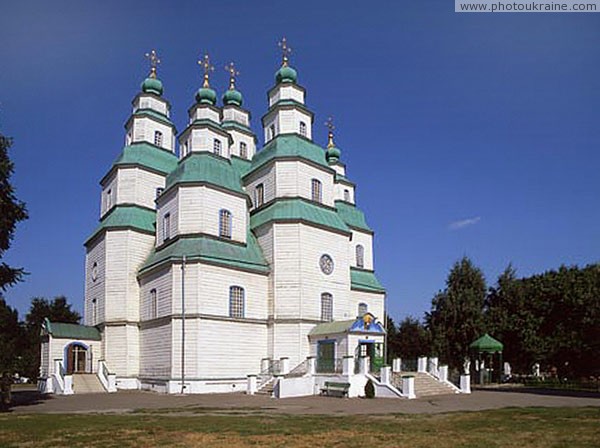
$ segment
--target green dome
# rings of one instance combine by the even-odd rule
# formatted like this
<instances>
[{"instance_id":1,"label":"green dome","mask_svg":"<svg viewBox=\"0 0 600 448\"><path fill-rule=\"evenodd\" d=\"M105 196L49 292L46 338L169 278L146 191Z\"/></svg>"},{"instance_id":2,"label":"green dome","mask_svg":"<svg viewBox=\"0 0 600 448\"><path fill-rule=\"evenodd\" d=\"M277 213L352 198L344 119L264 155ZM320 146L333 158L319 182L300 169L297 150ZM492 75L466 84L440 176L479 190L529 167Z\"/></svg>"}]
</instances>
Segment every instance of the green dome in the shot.
<instances>
[{"instance_id":1,"label":"green dome","mask_svg":"<svg viewBox=\"0 0 600 448\"><path fill-rule=\"evenodd\" d=\"M241 93L238 91L234 89L228 89L223 96L223 101L224 105L230 105L241 106L243 102L243 98Z\"/></svg>"},{"instance_id":2,"label":"green dome","mask_svg":"<svg viewBox=\"0 0 600 448\"><path fill-rule=\"evenodd\" d=\"M149 77L144 80L141 86L143 93L153 93L157 95L162 95L163 91L163 86L160 80L156 78Z\"/></svg>"},{"instance_id":3,"label":"green dome","mask_svg":"<svg viewBox=\"0 0 600 448\"><path fill-rule=\"evenodd\" d=\"M326 158L328 162L330 164L338 162L341 156L341 150L334 146L329 148L326 151Z\"/></svg>"},{"instance_id":4,"label":"green dome","mask_svg":"<svg viewBox=\"0 0 600 448\"><path fill-rule=\"evenodd\" d=\"M288 66L282 66L276 73L276 82L278 83L287 82L296 83L297 77L297 72L292 67Z\"/></svg>"},{"instance_id":5,"label":"green dome","mask_svg":"<svg viewBox=\"0 0 600 448\"><path fill-rule=\"evenodd\" d=\"M215 91L209 88L204 88L204 87L200 89L199 89L196 95L196 99L198 103L205 104L215 105L217 97Z\"/></svg>"}]
</instances>

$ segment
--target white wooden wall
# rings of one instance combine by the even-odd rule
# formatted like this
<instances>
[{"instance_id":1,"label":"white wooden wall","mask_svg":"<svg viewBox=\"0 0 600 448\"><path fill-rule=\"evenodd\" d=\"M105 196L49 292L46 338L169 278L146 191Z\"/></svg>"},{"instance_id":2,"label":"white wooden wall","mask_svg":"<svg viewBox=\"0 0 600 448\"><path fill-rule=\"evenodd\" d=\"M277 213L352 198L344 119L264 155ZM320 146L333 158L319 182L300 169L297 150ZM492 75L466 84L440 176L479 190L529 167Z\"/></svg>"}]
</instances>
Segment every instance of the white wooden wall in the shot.
<instances>
[{"instance_id":1,"label":"white wooden wall","mask_svg":"<svg viewBox=\"0 0 600 448\"><path fill-rule=\"evenodd\" d=\"M247 192L250 196L252 201L252 208L255 208L256 204L256 186L263 183L264 199L264 203L267 203L275 198L275 175L276 169L274 164L269 164L261 168L246 181L245 186Z\"/></svg>"},{"instance_id":2,"label":"white wooden wall","mask_svg":"<svg viewBox=\"0 0 600 448\"><path fill-rule=\"evenodd\" d=\"M84 324L92 326L104 321L105 309L105 291L106 285L105 281L106 271L106 261L105 236L95 239L94 244L87 249L85 265L85 292L84 315ZM96 281L92 281L91 275L93 263L96 263L98 275ZM93 299L96 299L96 321L93 320Z\"/></svg>"},{"instance_id":3,"label":"white wooden wall","mask_svg":"<svg viewBox=\"0 0 600 448\"><path fill-rule=\"evenodd\" d=\"M83 339L57 338L50 336L48 344L48 355L49 361L48 370L48 374L52 374L55 373L54 366L54 359L61 359L65 368L66 368L65 348L70 344L74 342L79 342L88 346L92 353L92 364L91 368L92 372L97 372L97 361L102 359L102 349L100 341L94 341Z\"/></svg>"},{"instance_id":4,"label":"white wooden wall","mask_svg":"<svg viewBox=\"0 0 600 448\"><path fill-rule=\"evenodd\" d=\"M172 356L173 334L172 324L166 321L162 326L142 327L140 331L140 375L144 377L163 377L166 375L171 375L174 371L172 364Z\"/></svg>"},{"instance_id":5,"label":"white wooden wall","mask_svg":"<svg viewBox=\"0 0 600 448\"><path fill-rule=\"evenodd\" d=\"M140 319L144 321L171 315L173 311L173 286L172 267L168 266L158 270L156 270L144 275L140 280ZM157 315L153 317L153 313L150 290L155 289L157 294Z\"/></svg>"},{"instance_id":6,"label":"white wooden wall","mask_svg":"<svg viewBox=\"0 0 600 448\"><path fill-rule=\"evenodd\" d=\"M356 317L358 314L358 303L366 303L368 306L368 311L381 321L383 325L384 319L384 305L385 295L383 294L352 290L350 297L351 304L350 307Z\"/></svg>"},{"instance_id":7,"label":"white wooden wall","mask_svg":"<svg viewBox=\"0 0 600 448\"><path fill-rule=\"evenodd\" d=\"M357 267L356 248L357 245L362 245L364 249L364 264L363 269L373 270L373 239L372 234L352 229L352 240L349 246L349 258L353 267Z\"/></svg>"},{"instance_id":8,"label":"white wooden wall","mask_svg":"<svg viewBox=\"0 0 600 448\"><path fill-rule=\"evenodd\" d=\"M221 141L221 157L230 158L229 149L229 143L228 138L221 134L216 132L209 128L204 127L204 128L193 129L183 138L182 143L187 142L188 146L188 151L201 152L207 152L214 153L214 139Z\"/></svg>"},{"instance_id":9,"label":"white wooden wall","mask_svg":"<svg viewBox=\"0 0 600 448\"><path fill-rule=\"evenodd\" d=\"M147 117L134 117L131 124L132 128L127 130L127 133L132 133L132 143L145 142L154 144L155 131L160 131L162 134L162 148L170 151L174 151L173 142L173 128L162 123Z\"/></svg>"},{"instance_id":10,"label":"white wooden wall","mask_svg":"<svg viewBox=\"0 0 600 448\"><path fill-rule=\"evenodd\" d=\"M341 200L355 204L355 196L354 187L346 184L339 183L335 183L335 195L334 200ZM345 190L347 190L349 195L349 199L346 199L345 194Z\"/></svg>"},{"instance_id":11,"label":"white wooden wall","mask_svg":"<svg viewBox=\"0 0 600 448\"><path fill-rule=\"evenodd\" d=\"M107 364L108 370L120 377L131 377L139 375L139 332L137 324L123 324L115 326L106 326L103 332L104 358Z\"/></svg>"},{"instance_id":12,"label":"white wooden wall","mask_svg":"<svg viewBox=\"0 0 600 448\"><path fill-rule=\"evenodd\" d=\"M209 107L196 107L192 113L190 117L190 123L196 120L207 119L212 121L218 124L221 122L219 112Z\"/></svg>"},{"instance_id":13,"label":"white wooden wall","mask_svg":"<svg viewBox=\"0 0 600 448\"><path fill-rule=\"evenodd\" d=\"M164 115L169 116L169 110L166 102L156 99L155 97L149 96L140 95L136 100L134 104L133 113L139 109L151 109L163 114Z\"/></svg>"},{"instance_id":14,"label":"white wooden wall","mask_svg":"<svg viewBox=\"0 0 600 448\"><path fill-rule=\"evenodd\" d=\"M172 190L160 200L160 204L157 209L156 228L156 242L158 247L165 242L164 235L164 225L165 223L164 218L166 214L170 214L170 238L172 238L179 234L179 229L178 225L179 217L179 197L176 189Z\"/></svg>"},{"instance_id":15,"label":"white wooden wall","mask_svg":"<svg viewBox=\"0 0 600 448\"><path fill-rule=\"evenodd\" d=\"M254 155L256 151L256 147L255 143L254 138L233 128L227 131L234 141L230 147L230 155L241 157L240 143L246 143L247 153L246 159L251 160Z\"/></svg>"},{"instance_id":16,"label":"white wooden wall","mask_svg":"<svg viewBox=\"0 0 600 448\"><path fill-rule=\"evenodd\" d=\"M270 92L269 99L269 107L281 100L288 100L286 99L294 100L303 104L305 103L305 92L303 88L293 84L281 84Z\"/></svg>"},{"instance_id":17,"label":"white wooden wall","mask_svg":"<svg viewBox=\"0 0 600 448\"><path fill-rule=\"evenodd\" d=\"M223 117L223 121L233 121L241 124L248 127L250 123L249 114L248 112L241 110L236 107L231 107L225 106L222 110Z\"/></svg>"},{"instance_id":18,"label":"white wooden wall","mask_svg":"<svg viewBox=\"0 0 600 448\"><path fill-rule=\"evenodd\" d=\"M273 124L275 127L275 136L282 134L288 134L293 133L300 134L300 122L304 122L306 126L306 133L305 138L312 140L312 119L310 115L298 109L279 109L278 111L273 113L265 119L264 126L264 133L265 143L272 139L270 128Z\"/></svg>"}]
</instances>

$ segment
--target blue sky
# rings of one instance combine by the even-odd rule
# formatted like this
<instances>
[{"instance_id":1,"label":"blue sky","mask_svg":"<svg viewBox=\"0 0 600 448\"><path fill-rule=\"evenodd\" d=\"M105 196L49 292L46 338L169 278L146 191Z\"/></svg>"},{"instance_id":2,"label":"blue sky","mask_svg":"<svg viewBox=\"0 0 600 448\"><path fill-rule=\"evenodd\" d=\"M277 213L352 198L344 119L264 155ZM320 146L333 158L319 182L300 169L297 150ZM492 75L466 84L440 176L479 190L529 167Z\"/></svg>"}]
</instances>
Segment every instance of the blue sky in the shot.
<instances>
[{"instance_id":1,"label":"blue sky","mask_svg":"<svg viewBox=\"0 0 600 448\"><path fill-rule=\"evenodd\" d=\"M12 155L17 168L13 179L19 197L27 203L31 219L20 224L6 261L30 271L26 281L5 293L9 303L25 313L32 296L66 295L79 311L83 300L84 241L95 228L99 210L99 181L122 149L123 126L130 112L130 102L148 71L144 53L156 47L163 61L159 70L178 130L184 129L186 112L202 79L196 61L201 52L208 51L217 65L212 84L220 95L228 85L224 65L233 59L242 73L237 83L253 116L252 125L262 142L259 119L266 110L266 95L280 60L276 42L285 34L293 50L291 61L308 92L307 104L315 113L314 135L317 142L326 145L325 118L335 116L337 140L350 177L358 185L357 200L376 232L376 272L387 288L390 313L396 320L428 310L432 296L442 287L451 264L465 254L482 268L491 284L510 261L523 276L568 264L587 264L599 261L600 125L600 14L455 14L452 1L371 2L306 1L301 3L230 1L26 1L2 3L0 25L0 132L15 138Z\"/></svg>"}]
</instances>

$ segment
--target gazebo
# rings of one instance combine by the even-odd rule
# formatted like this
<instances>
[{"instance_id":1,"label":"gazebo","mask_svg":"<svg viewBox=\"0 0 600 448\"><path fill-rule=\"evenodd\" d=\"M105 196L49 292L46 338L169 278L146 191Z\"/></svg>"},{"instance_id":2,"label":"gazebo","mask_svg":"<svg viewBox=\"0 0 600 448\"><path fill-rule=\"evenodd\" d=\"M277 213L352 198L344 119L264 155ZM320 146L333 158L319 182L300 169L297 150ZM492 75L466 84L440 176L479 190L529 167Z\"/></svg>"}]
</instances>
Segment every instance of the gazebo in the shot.
<instances>
[{"instance_id":1,"label":"gazebo","mask_svg":"<svg viewBox=\"0 0 600 448\"><path fill-rule=\"evenodd\" d=\"M486 333L482 336L470 344L471 358L474 362L474 367L478 384L483 384L496 382L500 382L502 370L502 358L503 344Z\"/></svg>"}]
</instances>

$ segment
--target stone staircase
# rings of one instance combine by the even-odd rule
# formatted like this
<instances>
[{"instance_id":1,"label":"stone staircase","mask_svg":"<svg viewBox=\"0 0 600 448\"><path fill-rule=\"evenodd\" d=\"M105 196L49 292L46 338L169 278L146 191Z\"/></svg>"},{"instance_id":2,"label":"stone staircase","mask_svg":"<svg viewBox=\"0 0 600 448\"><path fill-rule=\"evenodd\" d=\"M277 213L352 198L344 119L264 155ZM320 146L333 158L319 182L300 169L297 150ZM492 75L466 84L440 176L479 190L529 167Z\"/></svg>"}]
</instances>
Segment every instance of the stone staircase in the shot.
<instances>
[{"instance_id":1,"label":"stone staircase","mask_svg":"<svg viewBox=\"0 0 600 448\"><path fill-rule=\"evenodd\" d=\"M414 376L414 387L416 397L419 398L431 396L453 394L458 393L453 387L447 384L440 382L430 375L426 373L414 372L402 372L401 374L395 373L392 374L392 383L401 391L402 384L401 375L410 375Z\"/></svg>"},{"instance_id":2,"label":"stone staircase","mask_svg":"<svg viewBox=\"0 0 600 448\"><path fill-rule=\"evenodd\" d=\"M98 378L96 374L73 374L73 393L76 394L101 393L105 393L107 392Z\"/></svg>"},{"instance_id":3,"label":"stone staircase","mask_svg":"<svg viewBox=\"0 0 600 448\"><path fill-rule=\"evenodd\" d=\"M272 378L257 390L256 394L259 395L271 396L272 398L276 379Z\"/></svg>"}]
</instances>

